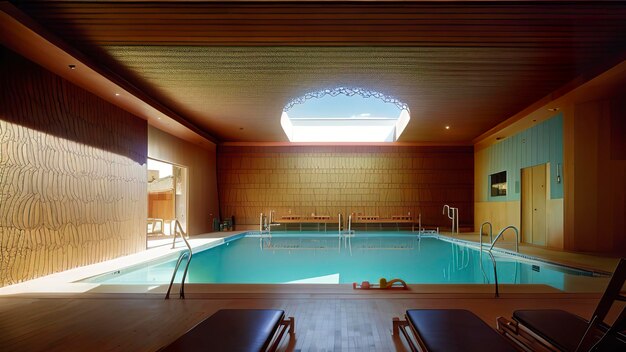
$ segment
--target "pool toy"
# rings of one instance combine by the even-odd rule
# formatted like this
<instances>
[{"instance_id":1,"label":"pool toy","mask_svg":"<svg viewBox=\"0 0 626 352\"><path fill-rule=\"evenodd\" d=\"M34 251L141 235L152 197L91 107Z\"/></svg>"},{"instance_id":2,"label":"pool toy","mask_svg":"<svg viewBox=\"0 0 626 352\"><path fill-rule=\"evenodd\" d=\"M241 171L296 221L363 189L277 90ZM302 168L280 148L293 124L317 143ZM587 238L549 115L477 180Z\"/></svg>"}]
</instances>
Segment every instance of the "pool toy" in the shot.
<instances>
[{"instance_id":1,"label":"pool toy","mask_svg":"<svg viewBox=\"0 0 626 352\"><path fill-rule=\"evenodd\" d=\"M393 279L388 282L385 278L381 278L378 284L372 283L368 281L364 281L360 284L356 283L357 282L353 283L353 289L408 289L407 285L403 280L399 279Z\"/></svg>"}]
</instances>

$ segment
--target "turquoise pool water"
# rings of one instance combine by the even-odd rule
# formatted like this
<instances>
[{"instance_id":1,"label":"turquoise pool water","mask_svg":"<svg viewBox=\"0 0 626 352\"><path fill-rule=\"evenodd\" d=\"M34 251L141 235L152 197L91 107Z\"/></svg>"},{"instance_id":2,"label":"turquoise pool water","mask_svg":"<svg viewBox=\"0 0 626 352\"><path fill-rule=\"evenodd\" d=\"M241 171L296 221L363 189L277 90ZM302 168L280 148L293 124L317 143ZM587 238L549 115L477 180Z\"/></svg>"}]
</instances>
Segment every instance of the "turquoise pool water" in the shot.
<instances>
[{"instance_id":1,"label":"turquoise pool water","mask_svg":"<svg viewBox=\"0 0 626 352\"><path fill-rule=\"evenodd\" d=\"M376 282L382 277L389 279L400 278L409 283L450 284L494 283L494 272L490 257L463 243L450 242L432 237L419 238L414 234L377 234L357 235L345 243L336 236L315 234L305 236L298 234L274 235L270 238L246 236L194 254L189 270L187 283L346 283L366 281ZM591 276L593 273L560 267L504 254L495 254L497 272L499 283L532 284L546 284L562 290L567 276ZM168 284L177 258L168 261L122 270L91 278L84 281L108 284Z\"/></svg>"}]
</instances>

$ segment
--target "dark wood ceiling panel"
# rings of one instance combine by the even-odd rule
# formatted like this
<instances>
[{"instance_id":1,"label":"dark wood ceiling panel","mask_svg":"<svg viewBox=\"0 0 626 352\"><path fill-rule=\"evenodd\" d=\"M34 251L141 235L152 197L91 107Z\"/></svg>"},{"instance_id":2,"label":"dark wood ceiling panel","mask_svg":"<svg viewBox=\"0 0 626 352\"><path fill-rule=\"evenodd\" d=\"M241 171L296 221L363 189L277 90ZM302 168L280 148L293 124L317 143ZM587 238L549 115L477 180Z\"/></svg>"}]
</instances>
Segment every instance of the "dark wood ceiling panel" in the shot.
<instances>
[{"instance_id":1,"label":"dark wood ceiling panel","mask_svg":"<svg viewBox=\"0 0 626 352\"><path fill-rule=\"evenodd\" d=\"M139 43L203 45L372 45L489 46L511 46L524 47L556 45L579 46L596 46L619 37L624 38L623 32L626 9L622 3L596 4L547 4L541 6L515 3L482 5L457 3L348 3L332 4L325 2L316 4L272 3L114 3L110 2L94 3L42 2L25 3L25 8L34 16L65 37L77 42L88 41L92 43L109 45Z\"/></svg>"},{"instance_id":2,"label":"dark wood ceiling panel","mask_svg":"<svg viewBox=\"0 0 626 352\"><path fill-rule=\"evenodd\" d=\"M226 141L286 141L279 123L281 108L291 99L312 90L341 85L365 87L396 96L410 105L412 120L402 137L403 141L452 143L467 142L596 65L620 54L626 49L626 2L360 2L247 2L219 3L209 2L21 1L17 5L47 28L107 66L112 67L149 94L209 132ZM447 124L454 126L449 132L441 128Z\"/></svg>"}]
</instances>

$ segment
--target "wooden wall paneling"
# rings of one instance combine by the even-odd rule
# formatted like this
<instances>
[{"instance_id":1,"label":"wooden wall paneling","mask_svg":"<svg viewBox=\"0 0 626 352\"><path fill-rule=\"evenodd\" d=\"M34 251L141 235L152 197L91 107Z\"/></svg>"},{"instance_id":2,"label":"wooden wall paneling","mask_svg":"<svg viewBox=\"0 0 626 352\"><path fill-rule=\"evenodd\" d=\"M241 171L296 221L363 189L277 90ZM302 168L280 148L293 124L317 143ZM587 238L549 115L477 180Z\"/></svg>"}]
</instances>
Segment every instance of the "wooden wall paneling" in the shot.
<instances>
[{"instance_id":1,"label":"wooden wall paneling","mask_svg":"<svg viewBox=\"0 0 626 352\"><path fill-rule=\"evenodd\" d=\"M562 199L564 183L557 183L555 178L557 165L563 164L563 115L559 113L540 123L533 123L531 127L504 138L495 144L486 148L480 149L475 152L475 187L476 211L475 228L476 232L483 221L491 221L496 231L508 225L514 225L520 228L522 237L526 236L526 230L533 222L521 223L522 199L524 190L521 188L523 173L521 169L547 163L549 169L544 174L546 191L548 191L548 201ZM546 203L545 215L550 212L552 226L542 225L549 229L556 231L556 233L547 232L545 237L548 244L550 237L555 238L551 243L560 243L558 238L562 238L562 225L563 213L557 214L558 204L549 209ZM507 171L507 195L495 197L490 196L489 175L501 171ZM518 203L515 207L511 207L511 202ZM512 213L512 209L517 209L517 213Z\"/></svg>"},{"instance_id":2,"label":"wooden wall paneling","mask_svg":"<svg viewBox=\"0 0 626 352\"><path fill-rule=\"evenodd\" d=\"M148 126L148 157L182 166L187 168L188 191L187 208L187 231L191 236L212 231L212 218L219 216L216 174L216 147L212 144L208 147L201 147L173 136L152 126Z\"/></svg>"},{"instance_id":3,"label":"wooden wall paneling","mask_svg":"<svg viewBox=\"0 0 626 352\"><path fill-rule=\"evenodd\" d=\"M485 221L490 221L493 227L494 237L503 228L510 225L513 225L520 228L520 217L521 211L520 206L520 202L516 201L511 201L509 202L479 202L475 203L475 231L479 231L479 226ZM503 239L508 242L513 242L515 237L512 231L507 231Z\"/></svg>"},{"instance_id":4,"label":"wooden wall paneling","mask_svg":"<svg viewBox=\"0 0 626 352\"><path fill-rule=\"evenodd\" d=\"M626 153L622 148L621 153L615 150L626 145L626 130L626 94L624 90L626 86L623 86L616 96L611 97L604 102L602 109L602 118L600 122L600 145L598 158L600 162L598 172L599 184L598 191L599 201L601 205L598 210L598 228L607 230L609 234L602 234L602 251L626 255L626 157Z\"/></svg>"},{"instance_id":5,"label":"wooden wall paneling","mask_svg":"<svg viewBox=\"0 0 626 352\"><path fill-rule=\"evenodd\" d=\"M575 240L574 236L575 226L575 206L577 198L575 191L576 180L575 179L575 122L574 105L570 103L563 107L564 120L563 127L563 154L564 158L563 169L563 185L564 193L563 216L563 230L564 234L563 241L563 249L569 249L573 248Z\"/></svg>"},{"instance_id":6,"label":"wooden wall paneling","mask_svg":"<svg viewBox=\"0 0 626 352\"><path fill-rule=\"evenodd\" d=\"M0 287L40 276L129 254L145 249L146 213L146 122L77 87L2 47L0 51L1 58L0 131Z\"/></svg>"},{"instance_id":7,"label":"wooden wall paneling","mask_svg":"<svg viewBox=\"0 0 626 352\"><path fill-rule=\"evenodd\" d=\"M626 160L626 117L626 102L621 99L612 99L610 105L610 114L608 130L610 130L609 136L610 140L610 152L611 160Z\"/></svg>"},{"instance_id":8,"label":"wooden wall paneling","mask_svg":"<svg viewBox=\"0 0 626 352\"><path fill-rule=\"evenodd\" d=\"M576 182L575 188L576 202L574 217L576 230L573 234L573 248L594 250L598 250L599 235L598 231L598 197L597 193L600 186L598 182L598 161L599 126L597 122L601 117L601 101L594 101L575 105L575 137L574 144L575 166L574 175Z\"/></svg>"},{"instance_id":9,"label":"wooden wall paneling","mask_svg":"<svg viewBox=\"0 0 626 352\"><path fill-rule=\"evenodd\" d=\"M223 216L235 216L237 224L253 227L258 225L259 214L274 210L277 215L294 215L309 216L313 214L336 216L339 212L345 215L353 212L384 217L407 214L421 214L425 224L449 227L449 221L441 214L444 203L460 207L461 224L471 225L473 218L472 197L473 165L471 147L367 147L363 146L307 147L243 147L223 146L218 149L218 181L220 192L220 208Z\"/></svg>"},{"instance_id":10,"label":"wooden wall paneling","mask_svg":"<svg viewBox=\"0 0 626 352\"><path fill-rule=\"evenodd\" d=\"M547 206L547 236L548 234L547 242L547 246L556 249L564 249L564 220L563 222L564 214L564 199L548 199Z\"/></svg>"},{"instance_id":11,"label":"wooden wall paneling","mask_svg":"<svg viewBox=\"0 0 626 352\"><path fill-rule=\"evenodd\" d=\"M618 102L622 101L626 98L621 91L617 96L576 104L574 108L574 135L573 144L575 165L574 170L575 185L574 189L576 198L573 207L574 224L573 229L568 229L573 233L566 243L569 249L580 251L608 252L623 255L626 251L626 235L623 230L625 225L626 209L625 200L626 188L623 183L626 178L626 161L612 158L611 147L611 140L612 128L611 121L613 114L619 114L620 110L612 108Z\"/></svg>"},{"instance_id":12,"label":"wooden wall paneling","mask_svg":"<svg viewBox=\"0 0 626 352\"><path fill-rule=\"evenodd\" d=\"M613 139L616 134L611 121L623 118L622 108L615 105L625 104L626 80L623 61L574 89L556 97L549 97L540 101L511 118L511 122L500 129L495 128L476 143L476 167L475 174L478 179L488 163L489 157L485 151L489 146L499 142L498 137L517 134L535 125L537 121L547 121L557 108L562 115L562 146L551 136L549 140L551 147L551 174L550 193L552 197L548 202L548 246L573 251L602 253L622 256L626 255L626 237L623 230L626 217L625 193L626 165L612 154L612 150L607 144L614 145ZM554 197L560 192L553 187L556 177L555 154L564 156L561 168L562 200ZM476 224L481 220L482 208L486 208L478 191L482 182L476 181ZM623 136L617 143L623 143Z\"/></svg>"}]
</instances>

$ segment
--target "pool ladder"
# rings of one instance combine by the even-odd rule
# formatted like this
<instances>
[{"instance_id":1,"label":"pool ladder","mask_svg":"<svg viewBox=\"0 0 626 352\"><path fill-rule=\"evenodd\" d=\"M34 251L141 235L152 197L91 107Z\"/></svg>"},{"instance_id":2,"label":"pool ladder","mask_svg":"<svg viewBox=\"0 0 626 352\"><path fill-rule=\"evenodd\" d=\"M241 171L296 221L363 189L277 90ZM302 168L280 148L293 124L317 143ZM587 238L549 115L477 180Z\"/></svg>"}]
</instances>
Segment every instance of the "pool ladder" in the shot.
<instances>
[{"instance_id":1,"label":"pool ladder","mask_svg":"<svg viewBox=\"0 0 626 352\"><path fill-rule=\"evenodd\" d=\"M448 218L452 221L451 230L452 233L459 233L459 210L460 209L451 207L448 205L444 205L442 214L446 215L446 208L447 210L447 214Z\"/></svg>"},{"instance_id":2,"label":"pool ladder","mask_svg":"<svg viewBox=\"0 0 626 352\"><path fill-rule=\"evenodd\" d=\"M516 252L520 253L519 252L519 230L514 225L510 225L502 229L498 234L494 241L492 235L492 224L489 222L483 222L480 227L479 232L480 254L485 251L489 254L492 264L494 271L494 275L495 297L499 297L499 289L497 273L495 257L493 255L492 250L495 244L502 235L509 229L515 230L516 238ZM490 245L488 249L483 249L482 234L483 236L483 228L488 224L490 240ZM482 259L480 262L482 267ZM485 275L483 271L483 275Z\"/></svg>"},{"instance_id":3,"label":"pool ladder","mask_svg":"<svg viewBox=\"0 0 626 352\"><path fill-rule=\"evenodd\" d=\"M494 241L492 234L492 224L489 222L485 222L481 224L479 231L479 240L481 251L483 247L482 234L483 236L483 228L488 224L489 231L488 233L490 237L490 245L488 251L492 250L495 244L506 231L507 230L511 229L515 232L516 238L515 246L515 250L519 253L519 230L514 225L510 225L502 229L498 234Z\"/></svg>"},{"instance_id":4,"label":"pool ladder","mask_svg":"<svg viewBox=\"0 0 626 352\"><path fill-rule=\"evenodd\" d=\"M188 257L182 279L179 294L179 298L183 299L185 298L184 291L185 280L192 257L192 249L189 243L186 238L186 234L183 230L178 220L175 221L174 236L172 245L172 249L176 248L175 247L176 237L178 233L188 248L188 250L181 253L178 259L173 272L172 276L165 298L166 300L169 299L171 289L173 285L177 272L182 261L186 257Z\"/></svg>"}]
</instances>

